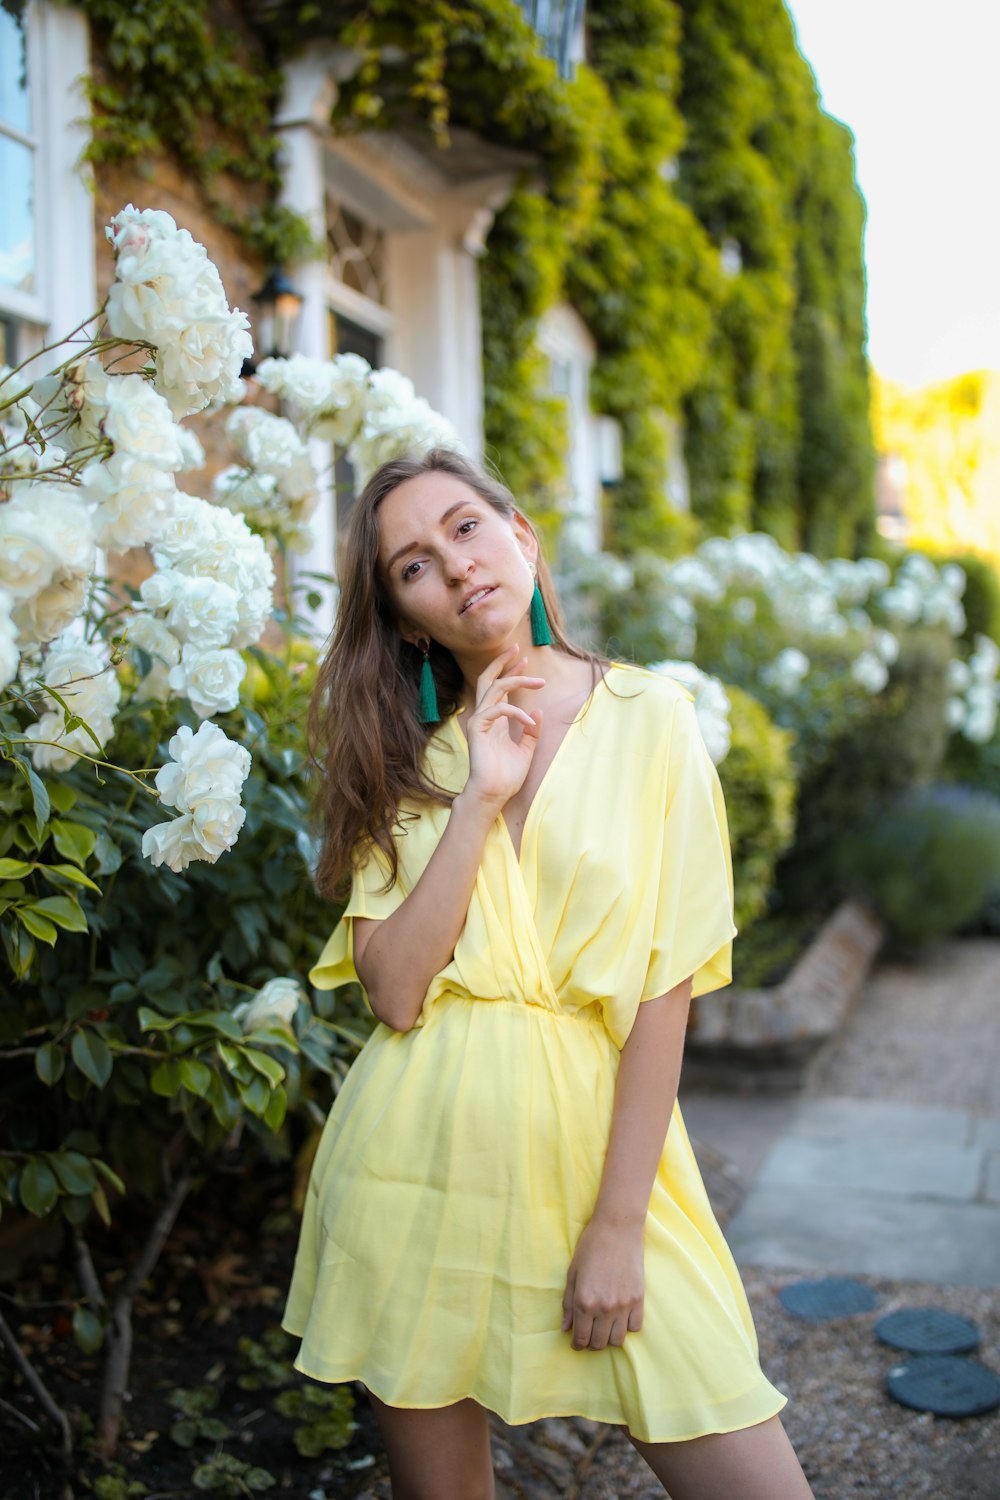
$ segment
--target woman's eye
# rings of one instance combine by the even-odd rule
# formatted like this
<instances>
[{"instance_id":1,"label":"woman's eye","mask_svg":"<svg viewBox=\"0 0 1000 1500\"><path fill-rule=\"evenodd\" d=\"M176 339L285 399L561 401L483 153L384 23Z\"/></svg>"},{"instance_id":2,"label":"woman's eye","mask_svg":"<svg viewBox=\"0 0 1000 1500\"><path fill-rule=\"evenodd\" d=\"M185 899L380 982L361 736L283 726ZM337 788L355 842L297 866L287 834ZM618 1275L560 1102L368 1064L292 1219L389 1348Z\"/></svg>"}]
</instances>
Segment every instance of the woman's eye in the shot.
<instances>
[{"instance_id":1,"label":"woman's eye","mask_svg":"<svg viewBox=\"0 0 1000 1500\"><path fill-rule=\"evenodd\" d=\"M468 531L472 529L476 526L477 522L475 519L468 519L459 524L458 531L460 535L468 534Z\"/></svg>"},{"instance_id":2,"label":"woman's eye","mask_svg":"<svg viewBox=\"0 0 1000 1500\"><path fill-rule=\"evenodd\" d=\"M401 574L402 581L406 582L414 576L420 565L416 562L412 562L403 568Z\"/></svg>"}]
</instances>

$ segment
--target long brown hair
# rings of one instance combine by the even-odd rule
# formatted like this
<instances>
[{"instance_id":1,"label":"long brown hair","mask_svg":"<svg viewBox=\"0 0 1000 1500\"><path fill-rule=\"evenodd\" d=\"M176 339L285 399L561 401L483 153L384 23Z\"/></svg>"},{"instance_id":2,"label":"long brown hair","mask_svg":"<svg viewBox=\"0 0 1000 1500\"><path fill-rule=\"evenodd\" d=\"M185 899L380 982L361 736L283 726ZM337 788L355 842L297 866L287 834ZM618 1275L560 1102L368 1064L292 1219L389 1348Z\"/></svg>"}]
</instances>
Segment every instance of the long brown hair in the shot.
<instances>
[{"instance_id":1,"label":"long brown hair","mask_svg":"<svg viewBox=\"0 0 1000 1500\"><path fill-rule=\"evenodd\" d=\"M338 615L329 650L320 667L308 714L307 743L314 770L314 807L320 831L320 853L315 878L319 891L333 901L342 897L354 857L375 845L385 854L394 883L399 867L393 832L402 825L401 804L407 799L448 804L452 796L427 778L421 759L433 726L421 722L419 714L419 676L423 654L399 635L396 614L378 565L378 509L384 499L402 482L432 471L455 476L508 520L519 512L513 496L505 485L459 454L439 447L422 456L404 456L385 463L374 473L352 507L345 536ZM551 575L540 551L536 571L554 643L569 656L590 661L598 674L606 660L572 643L566 636ZM442 720L458 708L463 677L452 653L432 640L429 653Z\"/></svg>"}]
</instances>

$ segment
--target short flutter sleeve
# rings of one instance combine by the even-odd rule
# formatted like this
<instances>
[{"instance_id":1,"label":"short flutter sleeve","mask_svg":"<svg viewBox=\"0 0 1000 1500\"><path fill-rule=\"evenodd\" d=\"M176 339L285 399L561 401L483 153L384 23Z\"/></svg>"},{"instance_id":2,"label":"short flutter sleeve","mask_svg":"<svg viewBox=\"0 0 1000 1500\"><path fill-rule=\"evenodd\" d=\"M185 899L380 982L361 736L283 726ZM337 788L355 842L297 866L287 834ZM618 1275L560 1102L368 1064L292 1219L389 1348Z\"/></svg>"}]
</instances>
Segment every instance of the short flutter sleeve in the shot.
<instances>
[{"instance_id":1,"label":"short flutter sleeve","mask_svg":"<svg viewBox=\"0 0 1000 1500\"><path fill-rule=\"evenodd\" d=\"M732 940L735 936L733 871L725 804L719 777L704 742L692 698L687 693L674 704L667 755L664 816L648 969L640 998L644 1001L666 993L689 976L693 976L692 994L696 996L722 987L732 981Z\"/></svg>"},{"instance_id":2,"label":"short flutter sleeve","mask_svg":"<svg viewBox=\"0 0 1000 1500\"><path fill-rule=\"evenodd\" d=\"M358 979L353 960L353 919L357 917L375 920L387 919L402 903L407 893L402 876L389 886L389 862L379 848L372 847L364 861L355 866L349 900L341 918L309 974L310 981L318 989L332 989Z\"/></svg>"}]
</instances>

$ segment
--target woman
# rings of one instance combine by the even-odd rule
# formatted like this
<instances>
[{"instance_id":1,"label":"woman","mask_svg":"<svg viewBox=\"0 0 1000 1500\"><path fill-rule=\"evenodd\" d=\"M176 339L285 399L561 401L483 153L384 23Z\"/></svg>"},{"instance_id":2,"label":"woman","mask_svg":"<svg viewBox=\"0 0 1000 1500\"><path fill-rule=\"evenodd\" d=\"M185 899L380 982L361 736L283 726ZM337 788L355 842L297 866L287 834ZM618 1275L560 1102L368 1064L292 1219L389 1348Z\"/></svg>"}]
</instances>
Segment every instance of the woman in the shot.
<instances>
[{"instance_id":1,"label":"woman","mask_svg":"<svg viewBox=\"0 0 1000 1500\"><path fill-rule=\"evenodd\" d=\"M776 1415L785 1400L764 1378L742 1285L705 1195L675 1101L689 998L731 980L732 874L722 790L697 729L691 695L672 681L586 653L565 640L536 537L507 490L453 452L384 464L358 499L349 522L338 627L318 681L311 725L324 768L324 838L317 880L327 894L350 872L350 902L310 977L321 988L359 978L378 1025L332 1108L314 1166L284 1326L303 1339L298 1368L321 1381L363 1380L381 1424L396 1500L484 1500L493 1495L487 1411L515 1423L567 1413L620 1424L675 1500L802 1500L811 1493Z\"/></svg>"}]
</instances>

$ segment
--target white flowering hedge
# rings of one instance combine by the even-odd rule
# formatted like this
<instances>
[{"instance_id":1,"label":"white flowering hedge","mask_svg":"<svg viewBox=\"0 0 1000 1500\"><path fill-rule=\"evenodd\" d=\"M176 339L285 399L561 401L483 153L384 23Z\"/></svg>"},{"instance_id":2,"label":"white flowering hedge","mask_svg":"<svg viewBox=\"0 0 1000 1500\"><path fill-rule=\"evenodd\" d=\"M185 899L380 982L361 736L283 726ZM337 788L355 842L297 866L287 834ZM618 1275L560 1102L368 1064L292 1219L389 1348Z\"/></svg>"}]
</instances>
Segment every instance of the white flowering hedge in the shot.
<instances>
[{"instance_id":1,"label":"white flowering hedge","mask_svg":"<svg viewBox=\"0 0 1000 1500\"><path fill-rule=\"evenodd\" d=\"M757 533L707 539L693 554L673 560L647 555L627 561L603 554L570 559L565 580L595 600L610 629L642 658L665 656L699 666L759 697L778 722L794 728L805 746L813 739L830 741L844 725L868 712L868 703L885 691L907 631L935 629L951 642L950 693L945 710L948 730L981 745L992 738L997 729L999 648L989 637L977 634L972 652L962 655L964 572L954 563L938 568L923 554L906 554L893 573L879 558L821 560L809 554L789 554L769 535Z\"/></svg>"}]
</instances>

